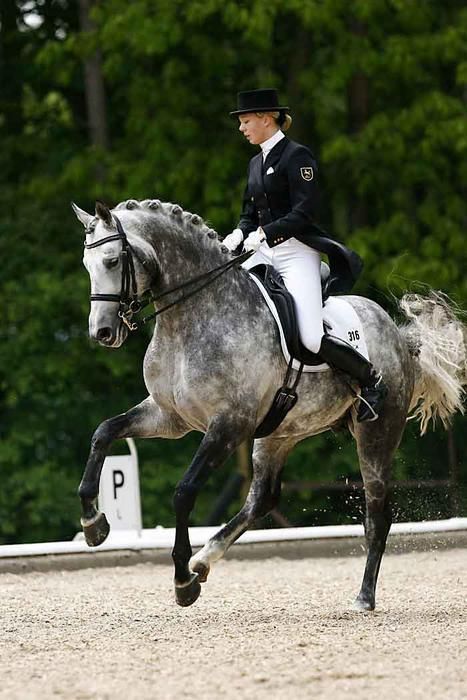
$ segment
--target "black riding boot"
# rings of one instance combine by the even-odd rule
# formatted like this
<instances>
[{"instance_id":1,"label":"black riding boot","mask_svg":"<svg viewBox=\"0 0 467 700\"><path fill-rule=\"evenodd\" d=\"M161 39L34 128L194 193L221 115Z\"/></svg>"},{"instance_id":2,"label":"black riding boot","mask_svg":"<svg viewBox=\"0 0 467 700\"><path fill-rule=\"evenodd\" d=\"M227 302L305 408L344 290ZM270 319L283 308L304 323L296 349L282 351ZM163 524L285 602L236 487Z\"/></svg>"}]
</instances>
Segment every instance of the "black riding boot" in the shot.
<instances>
[{"instance_id":1,"label":"black riding boot","mask_svg":"<svg viewBox=\"0 0 467 700\"><path fill-rule=\"evenodd\" d=\"M388 392L387 387L383 382L381 374L376 372L372 364L350 345L337 337L325 335L322 340L319 355L331 366L346 373L359 382L361 389L357 418L357 422L372 421L377 420L380 411Z\"/></svg>"}]
</instances>

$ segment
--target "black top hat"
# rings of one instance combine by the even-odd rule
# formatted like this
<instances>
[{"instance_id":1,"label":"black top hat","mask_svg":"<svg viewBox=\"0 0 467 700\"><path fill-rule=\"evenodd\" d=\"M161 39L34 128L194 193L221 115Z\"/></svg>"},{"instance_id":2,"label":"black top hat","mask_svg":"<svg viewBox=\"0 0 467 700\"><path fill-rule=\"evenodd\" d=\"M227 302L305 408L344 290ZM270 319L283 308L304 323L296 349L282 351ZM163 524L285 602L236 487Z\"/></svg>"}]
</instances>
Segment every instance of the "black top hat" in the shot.
<instances>
[{"instance_id":1,"label":"black top hat","mask_svg":"<svg viewBox=\"0 0 467 700\"><path fill-rule=\"evenodd\" d=\"M255 90L239 92L237 95L237 110L230 112L231 116L239 115L244 113L257 112L282 111L288 111L289 107L279 105L277 90L273 89L257 89Z\"/></svg>"}]
</instances>

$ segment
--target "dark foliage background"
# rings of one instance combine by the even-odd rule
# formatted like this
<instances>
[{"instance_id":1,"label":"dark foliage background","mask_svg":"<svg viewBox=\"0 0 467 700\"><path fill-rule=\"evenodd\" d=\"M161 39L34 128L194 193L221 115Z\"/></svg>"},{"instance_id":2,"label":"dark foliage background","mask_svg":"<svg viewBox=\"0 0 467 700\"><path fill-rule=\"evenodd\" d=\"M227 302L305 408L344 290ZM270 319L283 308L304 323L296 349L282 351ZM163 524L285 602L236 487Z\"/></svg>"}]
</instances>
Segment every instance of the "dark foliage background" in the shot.
<instances>
[{"instance_id":1,"label":"dark foliage background","mask_svg":"<svg viewBox=\"0 0 467 700\"><path fill-rule=\"evenodd\" d=\"M234 107L237 90L276 85L284 101L293 107L292 138L310 144L321 164L322 224L360 252L367 264L357 292L373 297L393 313L396 299L406 288L441 288L465 308L467 300L465 236L467 164L467 10L460 0L409 2L402 0L252 0L248 2L225 0L107 0L2 0L0 7L0 243L2 308L0 334L0 543L68 538L79 528L76 492L93 430L102 419L125 410L145 395L140 366L149 335L133 336L118 353L93 346L87 340L88 280L81 263L82 231L70 212L70 200L91 211L96 197L114 204L123 199L155 197L176 202L208 219L219 232L228 233L236 223L250 147L242 142L227 112ZM458 416L449 434L439 429L422 439L409 427L394 468L398 480L454 479L446 488L398 487L396 512L399 519L439 517L466 510L467 460L463 418ZM171 492L200 440L194 433L179 441L139 442L145 525L172 525ZM356 455L346 436L327 434L302 443L290 459L285 477L288 482L344 482L358 479ZM281 512L296 525L349 521L360 517L360 496L352 492L289 487L285 488ZM222 469L200 498L192 522L204 523L223 484L236 465L234 461Z\"/></svg>"}]
</instances>

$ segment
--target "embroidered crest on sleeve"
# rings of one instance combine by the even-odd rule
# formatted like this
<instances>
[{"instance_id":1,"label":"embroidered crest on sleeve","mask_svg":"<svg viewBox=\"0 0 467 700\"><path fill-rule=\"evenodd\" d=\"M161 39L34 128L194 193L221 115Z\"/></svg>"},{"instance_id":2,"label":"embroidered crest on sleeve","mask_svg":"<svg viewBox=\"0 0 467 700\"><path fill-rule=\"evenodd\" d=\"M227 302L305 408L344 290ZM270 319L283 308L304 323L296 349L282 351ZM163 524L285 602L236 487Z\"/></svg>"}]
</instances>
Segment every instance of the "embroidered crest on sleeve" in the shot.
<instances>
[{"instance_id":1,"label":"embroidered crest on sleeve","mask_svg":"<svg viewBox=\"0 0 467 700\"><path fill-rule=\"evenodd\" d=\"M310 165L309 167L301 167L300 170L301 175L303 179L307 181L311 181L313 179L314 175L313 169Z\"/></svg>"}]
</instances>

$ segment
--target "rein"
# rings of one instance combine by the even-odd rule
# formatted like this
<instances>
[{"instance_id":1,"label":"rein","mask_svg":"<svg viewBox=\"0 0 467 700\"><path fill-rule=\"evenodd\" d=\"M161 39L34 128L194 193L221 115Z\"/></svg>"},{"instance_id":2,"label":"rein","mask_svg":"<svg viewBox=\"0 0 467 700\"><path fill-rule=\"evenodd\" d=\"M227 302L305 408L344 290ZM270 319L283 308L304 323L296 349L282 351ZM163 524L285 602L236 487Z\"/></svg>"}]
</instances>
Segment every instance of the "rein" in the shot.
<instances>
[{"instance_id":1,"label":"rein","mask_svg":"<svg viewBox=\"0 0 467 700\"><path fill-rule=\"evenodd\" d=\"M131 331L135 331L167 310L180 303L187 300L211 284L223 274L229 270L240 265L251 256L253 252L246 252L221 265L167 290L156 296L152 296L147 300L138 298L136 276L133 256L136 256L130 244L119 219L114 215L118 233L108 236L93 243L84 243L85 249L92 249L111 241L122 240L122 280L120 294L90 294L90 301L107 301L119 303L118 315ZM156 311L144 317L139 321L132 321L133 315L139 312L148 305L176 292L184 290L197 282L203 283L187 294L182 293L179 298Z\"/></svg>"},{"instance_id":2,"label":"rein","mask_svg":"<svg viewBox=\"0 0 467 700\"><path fill-rule=\"evenodd\" d=\"M206 280L206 282L187 294L183 294L176 300L168 304L157 311L145 317L141 321L143 324L155 318L162 313L177 304L190 298L203 289L208 286L224 273L233 268L241 264L251 256L252 252L246 252L223 264L189 280L158 295L150 299L149 303L157 301L170 294L184 289L192 284ZM211 277L213 273L218 273Z\"/></svg>"}]
</instances>

